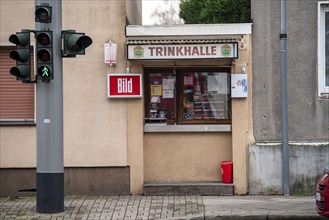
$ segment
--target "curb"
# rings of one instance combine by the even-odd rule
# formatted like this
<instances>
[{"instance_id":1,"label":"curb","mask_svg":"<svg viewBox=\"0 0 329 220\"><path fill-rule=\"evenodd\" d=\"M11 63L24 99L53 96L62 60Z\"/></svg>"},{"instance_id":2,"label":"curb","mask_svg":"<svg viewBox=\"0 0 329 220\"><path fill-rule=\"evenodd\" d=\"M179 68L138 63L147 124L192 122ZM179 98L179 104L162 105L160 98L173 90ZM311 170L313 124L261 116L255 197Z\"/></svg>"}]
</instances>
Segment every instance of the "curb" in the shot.
<instances>
[{"instance_id":1,"label":"curb","mask_svg":"<svg viewBox=\"0 0 329 220\"><path fill-rule=\"evenodd\" d=\"M304 215L300 214L302 215L228 215L222 216L216 215L218 216L214 216L208 215L210 216L205 216L204 220L242 220L240 219L247 220L325 220L325 218L324 218L319 215Z\"/></svg>"},{"instance_id":2,"label":"curb","mask_svg":"<svg viewBox=\"0 0 329 220\"><path fill-rule=\"evenodd\" d=\"M180 216L178 217L166 218L166 220L205 220L205 215L203 214L198 214L194 215Z\"/></svg>"},{"instance_id":3,"label":"curb","mask_svg":"<svg viewBox=\"0 0 329 220\"><path fill-rule=\"evenodd\" d=\"M299 215L251 215L221 215L223 216L217 215L205 215L201 214L203 215L192 215L182 216L178 217L166 218L166 220L243 220L294 220L324 220L327 218L322 217L319 215L307 215L303 214Z\"/></svg>"}]
</instances>

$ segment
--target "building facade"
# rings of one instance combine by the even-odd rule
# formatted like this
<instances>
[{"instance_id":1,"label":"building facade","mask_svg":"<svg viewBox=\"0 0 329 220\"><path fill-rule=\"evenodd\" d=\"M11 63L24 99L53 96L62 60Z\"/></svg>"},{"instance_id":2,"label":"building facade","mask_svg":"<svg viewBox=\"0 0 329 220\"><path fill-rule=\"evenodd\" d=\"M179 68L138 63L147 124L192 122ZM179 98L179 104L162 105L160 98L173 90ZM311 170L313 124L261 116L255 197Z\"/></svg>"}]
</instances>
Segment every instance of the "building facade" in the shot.
<instances>
[{"instance_id":1,"label":"building facade","mask_svg":"<svg viewBox=\"0 0 329 220\"><path fill-rule=\"evenodd\" d=\"M162 188L175 185L185 188L203 185L208 188L214 186L220 190L213 192L201 189L200 193L219 194L234 194L244 194L248 192L248 146L254 143L252 117L252 61L251 24L203 25L190 25L155 27L141 26L141 1L96 1L90 2L62 1L63 30L73 29L85 33L92 38L93 44L87 48L84 56L63 60L64 128L64 178L66 194L108 195L141 194L156 194L160 192L151 188L160 184ZM23 84L8 73L10 68L16 64L6 56L13 47L7 40L10 35L23 29L34 29L34 1L0 1L1 25L1 38L0 43L1 59L0 172L0 195L16 195L20 190L35 189L36 147L35 100L35 84ZM221 165L222 161L233 161L233 183L222 183L222 174ZM104 44L109 44L114 47L115 61L110 64L104 62ZM141 77L138 97L123 97L135 89L134 77ZM111 91L120 93L120 97L113 98ZM30 96L23 99L29 102L21 102L22 93ZM19 107L9 105L14 98ZM110 80L112 76L117 79L113 85ZM31 37L33 49L36 42ZM16 13L15 20L10 17Z\"/></svg>"},{"instance_id":2,"label":"building facade","mask_svg":"<svg viewBox=\"0 0 329 220\"><path fill-rule=\"evenodd\" d=\"M127 136L127 123L126 118L127 110L126 101L109 101L106 96L106 74L111 71L110 67L104 63L104 43L115 41L118 45L117 59L121 61L116 66L114 72L125 72L126 67L125 56L125 25L130 24L141 24L141 1L96 1L90 2L62 1L62 24L63 30L73 29L85 33L93 39L93 44L86 51L86 55L63 60L64 130L65 192L73 194L130 194L130 187ZM0 191L2 195L16 194L20 190L35 188L36 148L35 101L34 97L35 84L23 84L8 72L11 66L15 65L14 61L8 58L9 51L15 47L8 40L9 36L24 29L35 29L34 14L34 1L0 1L1 21L1 82L9 82L10 87L1 86L0 167L1 182ZM23 116L21 113L11 114L24 107L28 109L28 114ZM24 102L19 106L7 107L16 96L15 103ZM25 92L30 94L29 103L24 103ZM34 49L35 41L31 33L31 44ZM17 94L12 94L12 90L17 91ZM24 92L22 88L29 91Z\"/></svg>"},{"instance_id":3,"label":"building facade","mask_svg":"<svg viewBox=\"0 0 329 220\"><path fill-rule=\"evenodd\" d=\"M289 124L288 129L289 139L290 179L291 193L295 194L302 193L314 194L314 186L321 175L328 169L329 137L329 116L328 81L329 77L328 70L328 11L329 1L307 1L290 0L286 1L287 55L288 119ZM256 143L249 146L249 181L250 193L254 194L263 193L282 193L281 112L281 84L279 35L280 31L280 1L252 1L253 35L253 117L254 135Z\"/></svg>"},{"instance_id":4,"label":"building facade","mask_svg":"<svg viewBox=\"0 0 329 220\"><path fill-rule=\"evenodd\" d=\"M72 1L64 0L63 5L63 30L73 29L85 33L93 39L93 44L87 48L84 56L63 60L64 127L64 158L65 194L107 195L179 193L197 192L217 194L237 194L282 194L281 95L279 36L280 32L280 1L251 1L253 24L182 25L174 26L141 26L141 1ZM316 181L329 167L329 111L328 36L329 1L289 0L287 4L287 52L289 144L289 162L291 194L313 194ZM0 75L0 195L15 195L21 190L34 189L36 178L36 135L35 84L23 84L8 73L9 69L16 64L7 56L14 47L8 40L9 36L24 29L34 29L34 1L0 1ZM233 161L232 184L223 183L221 165L223 161ZM104 62L105 44L110 45L114 52L112 64ZM35 51L35 42L33 36L31 46ZM212 192L207 191L200 186L211 188ZM136 84L139 88L134 95Z\"/></svg>"},{"instance_id":5,"label":"building facade","mask_svg":"<svg viewBox=\"0 0 329 220\"><path fill-rule=\"evenodd\" d=\"M164 188L176 183L191 185L202 182L211 185L222 180L220 165L222 161L233 161L233 171L234 192L238 194L247 193L247 144L253 142L251 112L251 90L248 86L251 82L251 24L229 24L227 25L190 25L153 27L143 26L127 26L126 30L129 67L132 72L143 73L144 83L144 99L139 102L135 101L129 109L130 113L127 118L135 122L143 120L143 122L131 124L128 128L134 134L137 130L144 133L139 135L143 142L138 148L136 144L132 149L139 152L130 155L143 156L143 165L141 160L135 159L139 164L140 169L136 178L144 177L141 181L151 188L153 194L159 184ZM234 97L230 87L235 75L244 77L236 87L242 91L243 95ZM142 110L137 116L136 109Z\"/></svg>"}]
</instances>

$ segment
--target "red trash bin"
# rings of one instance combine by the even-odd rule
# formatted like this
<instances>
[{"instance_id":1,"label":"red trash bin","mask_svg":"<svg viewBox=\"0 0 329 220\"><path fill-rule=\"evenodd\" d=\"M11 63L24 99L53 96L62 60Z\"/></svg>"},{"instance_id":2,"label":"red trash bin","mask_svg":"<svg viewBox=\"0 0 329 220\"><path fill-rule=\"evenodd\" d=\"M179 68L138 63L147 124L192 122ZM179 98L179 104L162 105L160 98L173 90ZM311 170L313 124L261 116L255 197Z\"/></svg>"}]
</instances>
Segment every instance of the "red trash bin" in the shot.
<instances>
[{"instance_id":1,"label":"red trash bin","mask_svg":"<svg viewBox=\"0 0 329 220\"><path fill-rule=\"evenodd\" d=\"M233 167L233 162L231 161L223 161L221 162L222 178L222 182L225 183L232 183Z\"/></svg>"}]
</instances>

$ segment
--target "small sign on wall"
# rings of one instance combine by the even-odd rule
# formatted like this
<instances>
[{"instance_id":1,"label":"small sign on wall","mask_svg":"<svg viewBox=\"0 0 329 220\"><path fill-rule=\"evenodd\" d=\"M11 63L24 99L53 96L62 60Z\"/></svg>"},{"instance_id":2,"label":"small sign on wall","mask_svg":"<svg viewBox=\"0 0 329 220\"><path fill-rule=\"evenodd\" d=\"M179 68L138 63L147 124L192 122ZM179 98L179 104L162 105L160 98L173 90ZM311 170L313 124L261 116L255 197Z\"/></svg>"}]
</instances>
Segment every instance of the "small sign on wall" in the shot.
<instances>
[{"instance_id":1,"label":"small sign on wall","mask_svg":"<svg viewBox=\"0 0 329 220\"><path fill-rule=\"evenodd\" d=\"M248 94L248 89L247 74L232 74L231 77L231 97L234 98L246 98Z\"/></svg>"},{"instance_id":2,"label":"small sign on wall","mask_svg":"<svg viewBox=\"0 0 329 220\"><path fill-rule=\"evenodd\" d=\"M112 64L117 64L117 44L113 43L105 43L104 46L104 62L107 64L114 65Z\"/></svg>"},{"instance_id":3,"label":"small sign on wall","mask_svg":"<svg viewBox=\"0 0 329 220\"><path fill-rule=\"evenodd\" d=\"M141 98L142 96L142 78L141 74L127 74L121 73L123 74L114 73L116 74L108 74L107 77L107 88L108 98Z\"/></svg>"}]
</instances>

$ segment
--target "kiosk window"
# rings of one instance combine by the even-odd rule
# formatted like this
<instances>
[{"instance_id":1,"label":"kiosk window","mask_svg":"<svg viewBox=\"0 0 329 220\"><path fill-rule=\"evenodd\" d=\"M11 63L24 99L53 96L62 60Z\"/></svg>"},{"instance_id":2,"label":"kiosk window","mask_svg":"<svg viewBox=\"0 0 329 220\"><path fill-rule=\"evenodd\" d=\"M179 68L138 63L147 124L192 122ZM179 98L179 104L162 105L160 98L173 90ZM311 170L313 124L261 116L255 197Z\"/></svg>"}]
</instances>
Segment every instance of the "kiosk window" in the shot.
<instances>
[{"instance_id":1,"label":"kiosk window","mask_svg":"<svg viewBox=\"0 0 329 220\"><path fill-rule=\"evenodd\" d=\"M177 95L182 96L182 105L180 109L181 118L180 123L184 124L195 123L220 123L221 120L229 120L229 98L228 73L214 72L189 72L183 74L183 92Z\"/></svg>"},{"instance_id":2,"label":"kiosk window","mask_svg":"<svg viewBox=\"0 0 329 220\"><path fill-rule=\"evenodd\" d=\"M176 80L175 76L171 73L150 73L145 76L145 123L175 124L176 120L176 90L175 86Z\"/></svg>"},{"instance_id":3,"label":"kiosk window","mask_svg":"<svg viewBox=\"0 0 329 220\"><path fill-rule=\"evenodd\" d=\"M160 124L213 124L230 123L230 91L229 82L230 76L228 72L222 72L210 71L206 72L177 70L175 75L171 71L166 72L162 71L161 72L151 71L145 73L145 123Z\"/></svg>"}]
</instances>

